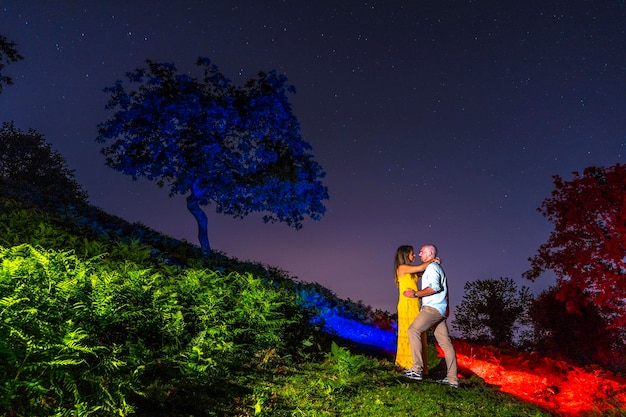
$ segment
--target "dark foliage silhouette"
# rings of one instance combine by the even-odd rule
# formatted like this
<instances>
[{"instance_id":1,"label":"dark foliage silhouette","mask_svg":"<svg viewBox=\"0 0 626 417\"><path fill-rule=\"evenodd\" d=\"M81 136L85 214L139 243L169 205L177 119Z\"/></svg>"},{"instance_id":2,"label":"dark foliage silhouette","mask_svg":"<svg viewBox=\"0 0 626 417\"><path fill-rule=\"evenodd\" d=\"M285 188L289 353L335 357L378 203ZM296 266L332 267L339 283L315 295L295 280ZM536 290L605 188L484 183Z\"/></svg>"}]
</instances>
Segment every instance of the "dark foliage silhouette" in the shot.
<instances>
[{"instance_id":1,"label":"dark foliage silhouette","mask_svg":"<svg viewBox=\"0 0 626 417\"><path fill-rule=\"evenodd\" d=\"M601 364L609 369L618 370L626 368L626 363L622 355L616 352L623 352L626 347L621 341L616 329L607 329L606 321L596 306L591 303L584 303L577 312L568 312L566 302L561 300L557 296L559 289L554 287L541 293L533 302L529 314L533 322L534 334L534 343L533 350L544 356L551 357L565 357L583 365L595 363ZM579 297L586 297L583 293Z\"/></svg>"},{"instance_id":2,"label":"dark foliage silhouette","mask_svg":"<svg viewBox=\"0 0 626 417\"><path fill-rule=\"evenodd\" d=\"M13 123L5 122L0 130L0 183L3 187L5 195L19 196L41 205L51 204L53 207L86 201L87 194L75 180L73 171L68 168L65 160L59 152L55 151L42 135L31 129L26 132L14 127Z\"/></svg>"},{"instance_id":3,"label":"dark foliage silhouette","mask_svg":"<svg viewBox=\"0 0 626 417\"><path fill-rule=\"evenodd\" d=\"M3 74L5 68L8 64L22 60L23 58L18 52L16 48L16 44L14 42L10 41L4 36L0 35L0 93L2 93L4 86L12 85L13 81L11 77L4 75Z\"/></svg>"},{"instance_id":4,"label":"dark foliage silhouette","mask_svg":"<svg viewBox=\"0 0 626 417\"><path fill-rule=\"evenodd\" d=\"M502 277L498 279L479 280L465 283L463 299L455 311L455 317L451 324L453 328L457 330L467 339L471 341L496 345L512 345L516 336L520 336L529 325L528 309L532 298L527 287L523 287L518 291L516 284L512 279Z\"/></svg>"}]
</instances>

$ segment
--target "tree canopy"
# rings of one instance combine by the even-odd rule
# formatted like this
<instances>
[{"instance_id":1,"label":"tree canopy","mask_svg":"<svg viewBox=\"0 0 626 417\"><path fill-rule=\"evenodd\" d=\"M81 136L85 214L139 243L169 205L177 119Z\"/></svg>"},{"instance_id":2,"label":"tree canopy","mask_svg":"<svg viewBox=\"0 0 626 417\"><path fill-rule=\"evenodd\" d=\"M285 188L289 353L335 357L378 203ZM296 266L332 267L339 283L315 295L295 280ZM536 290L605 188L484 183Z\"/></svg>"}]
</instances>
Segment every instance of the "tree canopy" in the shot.
<instances>
[{"instance_id":1,"label":"tree canopy","mask_svg":"<svg viewBox=\"0 0 626 417\"><path fill-rule=\"evenodd\" d=\"M27 133L15 127L13 123L5 122L0 130L0 183L6 196L11 194L27 197L32 201L47 203L72 203L86 200L87 194L74 179L73 171L68 168L65 160L59 152L52 150L51 146L42 135L31 129Z\"/></svg>"},{"instance_id":2,"label":"tree canopy","mask_svg":"<svg viewBox=\"0 0 626 417\"><path fill-rule=\"evenodd\" d=\"M127 90L121 80L104 90L111 95L106 108L114 110L112 117L99 125L98 141L107 145L101 149L109 166L136 179L142 177L155 181L159 187L169 186L170 195L187 195L187 207L198 223L198 238L204 251L210 250L206 215L200 207L214 203L216 212L242 218L253 212L263 212L265 222L281 221L297 229L301 228L305 216L318 221L325 212L324 200L328 199L328 191L320 180L326 175L310 154L311 147L301 136L299 124L286 94L296 92L285 76L272 71L268 73L261 72L242 86L235 86L206 58L198 58L197 65L204 71L201 79L178 73L173 64L147 61L147 66L127 73L128 82L137 88Z\"/></svg>"},{"instance_id":3,"label":"tree canopy","mask_svg":"<svg viewBox=\"0 0 626 417\"><path fill-rule=\"evenodd\" d=\"M2 92L5 85L7 86L12 84L12 78L2 74L7 64L19 61L24 58L20 55L15 47L16 46L14 42L10 41L4 36L0 35L0 93Z\"/></svg>"},{"instance_id":4,"label":"tree canopy","mask_svg":"<svg viewBox=\"0 0 626 417\"><path fill-rule=\"evenodd\" d=\"M595 304L612 328L625 328L626 319L626 166L619 164L608 168L588 167L580 174L574 171L572 180L566 181L558 175L554 176L555 189L538 210L555 225L547 242L541 245L536 255L530 259L531 269L523 273L526 278L535 280L546 270L554 271L557 281L557 299L565 303L569 313L578 312L589 302Z\"/></svg>"},{"instance_id":5,"label":"tree canopy","mask_svg":"<svg viewBox=\"0 0 626 417\"><path fill-rule=\"evenodd\" d=\"M523 287L518 291L516 284L511 278L502 278L496 279L479 280L472 282L466 282L462 301L455 310L455 317L451 323L452 327L460 332L466 339L477 342L498 345L503 344L510 345L514 344L515 335L519 336L519 331L523 332L529 324L528 310L532 298L527 287Z\"/></svg>"}]
</instances>

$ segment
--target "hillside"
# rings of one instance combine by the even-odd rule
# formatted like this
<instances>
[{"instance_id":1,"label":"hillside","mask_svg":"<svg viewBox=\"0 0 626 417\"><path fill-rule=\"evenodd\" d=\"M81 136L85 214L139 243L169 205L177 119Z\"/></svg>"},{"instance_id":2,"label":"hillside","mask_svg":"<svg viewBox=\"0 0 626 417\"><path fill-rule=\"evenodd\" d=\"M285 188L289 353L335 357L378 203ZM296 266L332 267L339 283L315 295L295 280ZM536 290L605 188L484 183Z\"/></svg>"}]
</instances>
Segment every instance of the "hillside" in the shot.
<instances>
[{"instance_id":1,"label":"hillside","mask_svg":"<svg viewBox=\"0 0 626 417\"><path fill-rule=\"evenodd\" d=\"M339 297L320 285L301 282L275 267L239 261L216 252L204 257L196 246L167 237L140 224L131 224L84 203L58 210L4 197L0 201L0 257L1 351L3 381L0 404L2 415L107 415L166 416L252 415L361 416L440 415L478 416L547 415L622 415L626 401L625 380L599 369L582 369L564 362L455 342L463 379L459 391L431 383L440 373L438 352L433 348L429 358L432 368L430 378L422 384L406 380L393 368L394 324L391 315Z\"/></svg>"}]
</instances>

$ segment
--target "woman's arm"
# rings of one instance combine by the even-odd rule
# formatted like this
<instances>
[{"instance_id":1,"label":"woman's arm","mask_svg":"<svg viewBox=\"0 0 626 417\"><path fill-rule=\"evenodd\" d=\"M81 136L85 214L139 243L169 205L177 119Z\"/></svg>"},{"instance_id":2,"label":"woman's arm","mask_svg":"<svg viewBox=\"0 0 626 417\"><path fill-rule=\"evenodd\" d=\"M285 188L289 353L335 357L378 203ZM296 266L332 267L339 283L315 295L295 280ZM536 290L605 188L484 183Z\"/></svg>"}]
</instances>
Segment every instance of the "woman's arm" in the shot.
<instances>
[{"instance_id":1,"label":"woman's arm","mask_svg":"<svg viewBox=\"0 0 626 417\"><path fill-rule=\"evenodd\" d=\"M441 259L438 257L430 261L422 263L418 265L413 265L403 264L398 267L397 273L399 277L408 274L423 272L430 263L433 262L441 263Z\"/></svg>"}]
</instances>

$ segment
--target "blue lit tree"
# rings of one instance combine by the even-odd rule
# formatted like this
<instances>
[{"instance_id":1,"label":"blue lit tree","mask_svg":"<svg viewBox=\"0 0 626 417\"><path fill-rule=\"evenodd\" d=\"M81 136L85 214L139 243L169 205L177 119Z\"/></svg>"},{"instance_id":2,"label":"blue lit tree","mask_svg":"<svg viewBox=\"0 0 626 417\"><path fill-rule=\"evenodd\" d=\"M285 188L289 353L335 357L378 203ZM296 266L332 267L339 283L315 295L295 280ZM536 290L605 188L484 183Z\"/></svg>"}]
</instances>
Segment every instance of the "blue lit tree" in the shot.
<instances>
[{"instance_id":1,"label":"blue lit tree","mask_svg":"<svg viewBox=\"0 0 626 417\"><path fill-rule=\"evenodd\" d=\"M296 92L284 76L273 72L259 74L242 86L234 86L207 58L200 58L197 63L204 73L202 80L178 73L174 65L147 61L147 67L127 73L128 82L137 89L127 91L121 80L104 90L111 95L106 108L114 110L112 117L99 125L98 142L107 144L102 149L107 165L136 179L142 177L155 181L159 187L169 186L170 195L186 195L187 207L198 223L198 238L203 251L210 252L206 215L202 207L214 203L216 212L242 218L253 212L263 212L265 222L282 222L299 230L306 215L318 221L325 212L324 200L328 199L328 191L321 181L325 174L309 153L311 146L301 138L299 121L294 115L286 93Z\"/></svg>"}]
</instances>

